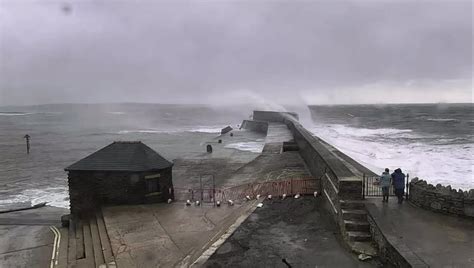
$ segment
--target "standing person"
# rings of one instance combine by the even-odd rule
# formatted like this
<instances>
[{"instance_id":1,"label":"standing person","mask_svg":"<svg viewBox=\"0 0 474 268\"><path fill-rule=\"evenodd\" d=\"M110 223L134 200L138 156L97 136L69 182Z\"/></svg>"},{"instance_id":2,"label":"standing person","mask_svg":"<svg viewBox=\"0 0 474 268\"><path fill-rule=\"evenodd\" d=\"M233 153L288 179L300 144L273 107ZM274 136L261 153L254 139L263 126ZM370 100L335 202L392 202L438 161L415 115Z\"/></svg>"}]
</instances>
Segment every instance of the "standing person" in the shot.
<instances>
[{"instance_id":1,"label":"standing person","mask_svg":"<svg viewBox=\"0 0 474 268\"><path fill-rule=\"evenodd\" d=\"M379 184L382 190L383 200L383 202L388 202L389 196L389 189L391 184L392 178L389 172L389 168L385 168L385 170L382 174L379 179Z\"/></svg>"},{"instance_id":2,"label":"standing person","mask_svg":"<svg viewBox=\"0 0 474 268\"><path fill-rule=\"evenodd\" d=\"M397 168L391 175L391 177L393 181L392 183L393 183L395 190L395 195L397 196L399 205L400 204L402 204L403 200L404 191L405 185L405 175L400 168Z\"/></svg>"}]
</instances>

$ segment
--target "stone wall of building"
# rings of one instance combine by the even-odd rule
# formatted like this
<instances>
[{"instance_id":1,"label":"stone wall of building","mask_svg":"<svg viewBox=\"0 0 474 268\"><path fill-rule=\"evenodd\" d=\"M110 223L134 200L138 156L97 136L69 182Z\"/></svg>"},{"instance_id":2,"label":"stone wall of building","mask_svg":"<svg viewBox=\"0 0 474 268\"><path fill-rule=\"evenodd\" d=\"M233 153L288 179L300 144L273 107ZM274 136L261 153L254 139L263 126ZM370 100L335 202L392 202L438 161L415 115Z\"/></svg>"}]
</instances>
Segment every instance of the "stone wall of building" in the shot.
<instances>
[{"instance_id":1,"label":"stone wall of building","mask_svg":"<svg viewBox=\"0 0 474 268\"><path fill-rule=\"evenodd\" d=\"M243 120L241 127L243 129L249 130L262 133L266 135L268 131L268 122L264 121L247 120Z\"/></svg>"},{"instance_id":2,"label":"stone wall of building","mask_svg":"<svg viewBox=\"0 0 474 268\"><path fill-rule=\"evenodd\" d=\"M83 215L94 211L102 205L137 204L152 202L166 201L169 198L173 199L173 189L171 168L159 171L135 173L131 172L102 172L80 171L70 171L68 175L69 190L71 213L74 215ZM157 196L147 196L145 181L145 176L160 173L159 183L160 187L161 195Z\"/></svg>"},{"instance_id":3,"label":"stone wall of building","mask_svg":"<svg viewBox=\"0 0 474 268\"><path fill-rule=\"evenodd\" d=\"M410 190L409 201L414 204L420 207L437 212L467 217L474 217L474 189L466 191L452 189L451 186L443 186L439 184L435 186L417 178L415 178L410 183Z\"/></svg>"}]
</instances>

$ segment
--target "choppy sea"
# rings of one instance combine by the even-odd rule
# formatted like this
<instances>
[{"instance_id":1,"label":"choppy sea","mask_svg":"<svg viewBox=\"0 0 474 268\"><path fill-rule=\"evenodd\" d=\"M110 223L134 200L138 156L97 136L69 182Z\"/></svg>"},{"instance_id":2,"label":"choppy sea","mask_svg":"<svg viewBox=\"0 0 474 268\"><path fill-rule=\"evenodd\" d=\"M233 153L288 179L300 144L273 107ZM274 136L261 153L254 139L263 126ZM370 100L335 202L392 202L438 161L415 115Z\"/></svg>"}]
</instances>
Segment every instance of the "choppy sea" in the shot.
<instances>
[{"instance_id":1,"label":"choppy sea","mask_svg":"<svg viewBox=\"0 0 474 268\"><path fill-rule=\"evenodd\" d=\"M0 107L0 210L21 203L32 203L48 202L52 206L69 207L65 167L114 141L121 140L141 140L170 160L204 152L204 143L216 137L222 128L228 125L237 126L252 113L251 109L239 107L212 107L193 105L133 104L57 104L51 105L13 107ZM380 172L384 167L395 168L400 167L412 177L418 176L433 183L451 184L454 188L474 189L473 164L473 104L441 104L437 105L392 105L314 106L299 108L302 123L316 135L330 143L376 172ZM228 148L259 153L263 147L263 139L237 144L229 144ZM31 135L31 153L26 155L25 134Z\"/></svg>"}]
</instances>

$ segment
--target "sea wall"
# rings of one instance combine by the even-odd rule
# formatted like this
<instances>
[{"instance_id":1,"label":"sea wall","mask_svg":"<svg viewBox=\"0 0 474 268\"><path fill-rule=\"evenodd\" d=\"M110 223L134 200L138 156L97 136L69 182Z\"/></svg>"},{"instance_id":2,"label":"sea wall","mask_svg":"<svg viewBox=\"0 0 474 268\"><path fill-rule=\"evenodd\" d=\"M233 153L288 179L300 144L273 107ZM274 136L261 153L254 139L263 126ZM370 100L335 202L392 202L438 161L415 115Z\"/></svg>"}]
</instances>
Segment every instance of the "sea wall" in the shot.
<instances>
[{"instance_id":1,"label":"sea wall","mask_svg":"<svg viewBox=\"0 0 474 268\"><path fill-rule=\"evenodd\" d=\"M255 120L264 121L281 122L286 124L292 133L296 144L298 145L300 153L313 177L320 180L321 184L322 193L330 202L337 221L340 222L340 209L339 200L344 199L362 199L362 185L361 178L356 177L337 156L327 149L323 141L314 136L297 121L298 115L294 113L285 113L265 111L254 111L253 117Z\"/></svg>"},{"instance_id":2,"label":"sea wall","mask_svg":"<svg viewBox=\"0 0 474 268\"><path fill-rule=\"evenodd\" d=\"M409 201L419 207L436 212L474 218L474 189L467 191L458 190L453 189L449 186L443 186L439 184L435 186L417 178L414 178L410 183L410 190Z\"/></svg>"},{"instance_id":3,"label":"sea wall","mask_svg":"<svg viewBox=\"0 0 474 268\"><path fill-rule=\"evenodd\" d=\"M249 130L262 133L267 134L268 130L268 122L264 121L248 120L243 120L241 127L243 129Z\"/></svg>"}]
</instances>

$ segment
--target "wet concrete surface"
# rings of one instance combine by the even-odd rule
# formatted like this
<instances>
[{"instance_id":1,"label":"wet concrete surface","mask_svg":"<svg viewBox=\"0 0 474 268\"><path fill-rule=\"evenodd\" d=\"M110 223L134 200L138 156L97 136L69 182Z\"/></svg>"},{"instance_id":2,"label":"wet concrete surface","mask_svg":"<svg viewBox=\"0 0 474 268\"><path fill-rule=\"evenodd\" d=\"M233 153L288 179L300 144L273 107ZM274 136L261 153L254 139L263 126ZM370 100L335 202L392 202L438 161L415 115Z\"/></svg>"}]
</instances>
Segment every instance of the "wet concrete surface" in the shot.
<instances>
[{"instance_id":1,"label":"wet concrete surface","mask_svg":"<svg viewBox=\"0 0 474 268\"><path fill-rule=\"evenodd\" d=\"M394 198L390 198L388 203L382 203L380 198L367 198L367 201L374 205L375 212L380 219L377 223L386 236L394 236L404 244L427 264L431 267L474 267L474 221L470 219L436 213L414 206L407 202L399 205Z\"/></svg>"},{"instance_id":2,"label":"wet concrete surface","mask_svg":"<svg viewBox=\"0 0 474 268\"><path fill-rule=\"evenodd\" d=\"M103 208L103 214L112 248L118 267L187 267L196 259L234 223L236 219L256 205L255 200L240 205L230 206L224 205L217 207L207 204L187 206L183 203L141 205L129 206L119 206Z\"/></svg>"},{"instance_id":3,"label":"wet concrete surface","mask_svg":"<svg viewBox=\"0 0 474 268\"><path fill-rule=\"evenodd\" d=\"M60 226L60 216L68 213L68 210L54 207L43 207L37 209L29 210L0 214L0 267L49 267L51 258L54 236L49 226Z\"/></svg>"},{"instance_id":4,"label":"wet concrete surface","mask_svg":"<svg viewBox=\"0 0 474 268\"><path fill-rule=\"evenodd\" d=\"M323 206L323 199L306 196L300 199L288 198L284 200L279 199L265 200L263 208L257 208L237 229L233 234L211 257L204 266L209 268L228 267L289 267L281 260L285 259L292 267L377 267L376 263L360 262L355 256L342 246L339 230Z\"/></svg>"}]
</instances>

